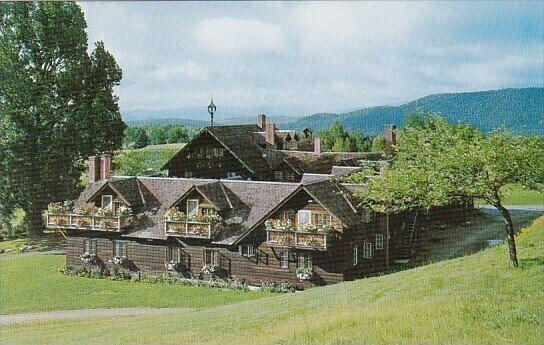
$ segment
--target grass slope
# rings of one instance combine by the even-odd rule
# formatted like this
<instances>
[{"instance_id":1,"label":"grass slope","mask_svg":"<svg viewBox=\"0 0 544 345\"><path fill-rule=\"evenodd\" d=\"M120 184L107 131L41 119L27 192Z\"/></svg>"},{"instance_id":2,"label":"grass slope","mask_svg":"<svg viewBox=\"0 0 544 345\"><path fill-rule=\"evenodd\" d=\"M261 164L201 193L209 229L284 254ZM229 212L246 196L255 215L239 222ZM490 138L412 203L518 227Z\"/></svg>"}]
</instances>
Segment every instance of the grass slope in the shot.
<instances>
[{"instance_id":1,"label":"grass slope","mask_svg":"<svg viewBox=\"0 0 544 345\"><path fill-rule=\"evenodd\" d=\"M253 292L242 292L201 287L140 283L75 277L63 275L57 272L64 264L64 255L31 255L27 256L5 256L0 259L0 314L10 314L43 311L94 308L136 307L182 307L203 308L231 303L268 296L269 294Z\"/></svg>"},{"instance_id":2,"label":"grass slope","mask_svg":"<svg viewBox=\"0 0 544 345\"><path fill-rule=\"evenodd\" d=\"M189 315L174 315L157 320L156 316L52 322L4 327L0 331L1 338L8 343L169 343L355 343L465 343L500 344L526 343L541 344L544 337L544 217L540 217L533 225L518 235L521 264L518 270L508 266L505 244L472 255L388 275L314 289L301 293L284 295L197 311Z\"/></svg>"},{"instance_id":3,"label":"grass slope","mask_svg":"<svg viewBox=\"0 0 544 345\"><path fill-rule=\"evenodd\" d=\"M528 190L518 185L514 184L509 184L500 189L503 194L502 205L544 205L544 193L539 192L534 190ZM486 202L482 200L475 200L476 204L481 205L486 204Z\"/></svg>"}]
</instances>

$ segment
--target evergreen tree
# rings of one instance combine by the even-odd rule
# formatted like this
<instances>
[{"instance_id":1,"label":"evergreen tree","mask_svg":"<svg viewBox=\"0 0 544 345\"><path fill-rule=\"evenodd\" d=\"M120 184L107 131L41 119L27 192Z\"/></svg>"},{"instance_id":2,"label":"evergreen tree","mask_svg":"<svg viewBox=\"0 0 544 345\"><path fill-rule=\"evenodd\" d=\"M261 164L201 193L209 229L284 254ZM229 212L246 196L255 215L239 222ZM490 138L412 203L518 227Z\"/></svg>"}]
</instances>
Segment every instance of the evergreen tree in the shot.
<instances>
[{"instance_id":1,"label":"evergreen tree","mask_svg":"<svg viewBox=\"0 0 544 345\"><path fill-rule=\"evenodd\" d=\"M139 149L137 148L142 148L147 146L149 142L149 139L145 129L141 127L139 127L137 131L134 144L134 148Z\"/></svg>"}]
</instances>

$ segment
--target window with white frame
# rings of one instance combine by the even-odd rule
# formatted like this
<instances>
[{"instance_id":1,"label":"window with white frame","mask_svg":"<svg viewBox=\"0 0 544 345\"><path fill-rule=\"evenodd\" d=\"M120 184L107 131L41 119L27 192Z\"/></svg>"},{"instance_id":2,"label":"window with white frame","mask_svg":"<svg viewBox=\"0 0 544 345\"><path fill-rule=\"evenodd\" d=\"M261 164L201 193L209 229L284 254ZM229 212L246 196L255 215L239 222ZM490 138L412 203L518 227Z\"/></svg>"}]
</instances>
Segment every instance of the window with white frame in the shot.
<instances>
[{"instance_id":1,"label":"window with white frame","mask_svg":"<svg viewBox=\"0 0 544 345\"><path fill-rule=\"evenodd\" d=\"M187 201L187 214L198 214L199 202L199 200L197 199L190 199L188 200Z\"/></svg>"},{"instance_id":2,"label":"window with white frame","mask_svg":"<svg viewBox=\"0 0 544 345\"><path fill-rule=\"evenodd\" d=\"M121 257L126 258L127 256L127 242L125 241L114 240L113 250L114 248L113 256L116 257Z\"/></svg>"},{"instance_id":3,"label":"window with white frame","mask_svg":"<svg viewBox=\"0 0 544 345\"><path fill-rule=\"evenodd\" d=\"M369 259L372 258L372 247L373 247L372 243L368 242L366 242L364 243L363 252L363 256L365 259Z\"/></svg>"},{"instance_id":4,"label":"window with white frame","mask_svg":"<svg viewBox=\"0 0 544 345\"><path fill-rule=\"evenodd\" d=\"M285 210L287 211L282 211L280 215L280 219L283 221L285 221L289 220L293 222L295 221L295 211L293 210Z\"/></svg>"},{"instance_id":5,"label":"window with white frame","mask_svg":"<svg viewBox=\"0 0 544 345\"><path fill-rule=\"evenodd\" d=\"M311 222L311 211L307 210L299 210L298 213L298 226L301 227L307 224L310 224Z\"/></svg>"},{"instance_id":6,"label":"window with white frame","mask_svg":"<svg viewBox=\"0 0 544 345\"><path fill-rule=\"evenodd\" d=\"M206 265L220 266L219 265L219 252L216 250L205 249L204 252L204 261Z\"/></svg>"},{"instance_id":7,"label":"window with white frame","mask_svg":"<svg viewBox=\"0 0 544 345\"><path fill-rule=\"evenodd\" d=\"M83 244L83 252L95 255L97 254L97 240L95 239L84 239Z\"/></svg>"},{"instance_id":8,"label":"window with white frame","mask_svg":"<svg viewBox=\"0 0 544 345\"><path fill-rule=\"evenodd\" d=\"M280 252L280 267L285 269L289 268L289 251L285 250Z\"/></svg>"},{"instance_id":9,"label":"window with white frame","mask_svg":"<svg viewBox=\"0 0 544 345\"><path fill-rule=\"evenodd\" d=\"M332 221L332 217L330 213L321 213L313 212L312 215L314 225L318 226L329 225L330 225Z\"/></svg>"},{"instance_id":10,"label":"window with white frame","mask_svg":"<svg viewBox=\"0 0 544 345\"><path fill-rule=\"evenodd\" d=\"M299 253L298 256L297 264L297 268L302 269L313 269L313 262L311 253Z\"/></svg>"},{"instance_id":11,"label":"window with white frame","mask_svg":"<svg viewBox=\"0 0 544 345\"><path fill-rule=\"evenodd\" d=\"M112 209L113 201L113 196L111 195L102 195L101 201L101 205L102 209L106 209L110 210Z\"/></svg>"},{"instance_id":12,"label":"window with white frame","mask_svg":"<svg viewBox=\"0 0 544 345\"><path fill-rule=\"evenodd\" d=\"M376 249L383 249L384 247L384 235L380 234L376 234Z\"/></svg>"},{"instance_id":13,"label":"window with white frame","mask_svg":"<svg viewBox=\"0 0 544 345\"><path fill-rule=\"evenodd\" d=\"M278 181L282 181L283 179L283 171L279 170L275 170L277 171L274 171L274 179Z\"/></svg>"},{"instance_id":14,"label":"window with white frame","mask_svg":"<svg viewBox=\"0 0 544 345\"><path fill-rule=\"evenodd\" d=\"M255 257L256 255L256 249L254 245L250 244L246 244L244 245L240 245L239 248L240 255L241 255L248 258Z\"/></svg>"},{"instance_id":15,"label":"window with white frame","mask_svg":"<svg viewBox=\"0 0 544 345\"><path fill-rule=\"evenodd\" d=\"M182 255L181 248L177 247L169 246L166 249L166 262L170 262L181 263L182 259Z\"/></svg>"},{"instance_id":16,"label":"window with white frame","mask_svg":"<svg viewBox=\"0 0 544 345\"><path fill-rule=\"evenodd\" d=\"M353 248L353 259L352 257L353 265L355 266L359 264L359 247L358 245L354 245Z\"/></svg>"}]
</instances>

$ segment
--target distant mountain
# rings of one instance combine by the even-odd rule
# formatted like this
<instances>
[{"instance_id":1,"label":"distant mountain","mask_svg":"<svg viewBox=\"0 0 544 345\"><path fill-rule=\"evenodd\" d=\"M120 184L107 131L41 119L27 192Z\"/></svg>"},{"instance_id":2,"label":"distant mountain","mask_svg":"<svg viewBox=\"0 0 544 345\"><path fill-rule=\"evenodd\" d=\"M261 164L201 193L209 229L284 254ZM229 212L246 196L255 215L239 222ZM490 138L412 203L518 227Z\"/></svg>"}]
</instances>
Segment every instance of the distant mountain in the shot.
<instances>
[{"instance_id":1,"label":"distant mountain","mask_svg":"<svg viewBox=\"0 0 544 345\"><path fill-rule=\"evenodd\" d=\"M158 126L177 125L183 125L188 127L192 127L199 128L207 126L210 122L194 120L174 118L155 118L151 119L129 120L125 120L125 123L129 126L137 127L141 126L154 125Z\"/></svg>"},{"instance_id":2,"label":"distant mountain","mask_svg":"<svg viewBox=\"0 0 544 345\"><path fill-rule=\"evenodd\" d=\"M310 127L315 130L327 128L336 120L340 121L347 130L358 130L374 134L381 133L385 124L394 124L401 126L406 115L419 108L442 115L449 121L470 124L485 132L488 132L503 125L512 131L522 134L539 134L544 135L544 88L525 88L521 89L506 89L477 92L438 94L432 95L398 106L378 106L339 114L323 113L315 114L281 126L299 129Z\"/></svg>"}]
</instances>

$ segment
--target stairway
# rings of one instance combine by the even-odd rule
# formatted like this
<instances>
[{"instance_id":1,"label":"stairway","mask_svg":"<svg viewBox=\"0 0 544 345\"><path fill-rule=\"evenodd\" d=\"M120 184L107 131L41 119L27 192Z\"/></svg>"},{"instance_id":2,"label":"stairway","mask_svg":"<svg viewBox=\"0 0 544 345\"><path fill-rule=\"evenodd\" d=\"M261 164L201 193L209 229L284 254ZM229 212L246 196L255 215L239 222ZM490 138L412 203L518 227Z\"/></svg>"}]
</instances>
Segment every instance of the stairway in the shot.
<instances>
[{"instance_id":1,"label":"stairway","mask_svg":"<svg viewBox=\"0 0 544 345\"><path fill-rule=\"evenodd\" d=\"M402 228L396 242L393 255L395 264L405 264L409 263L412 258L417 240L417 230L416 226L418 217L418 210L416 210L413 220L403 223Z\"/></svg>"}]
</instances>

